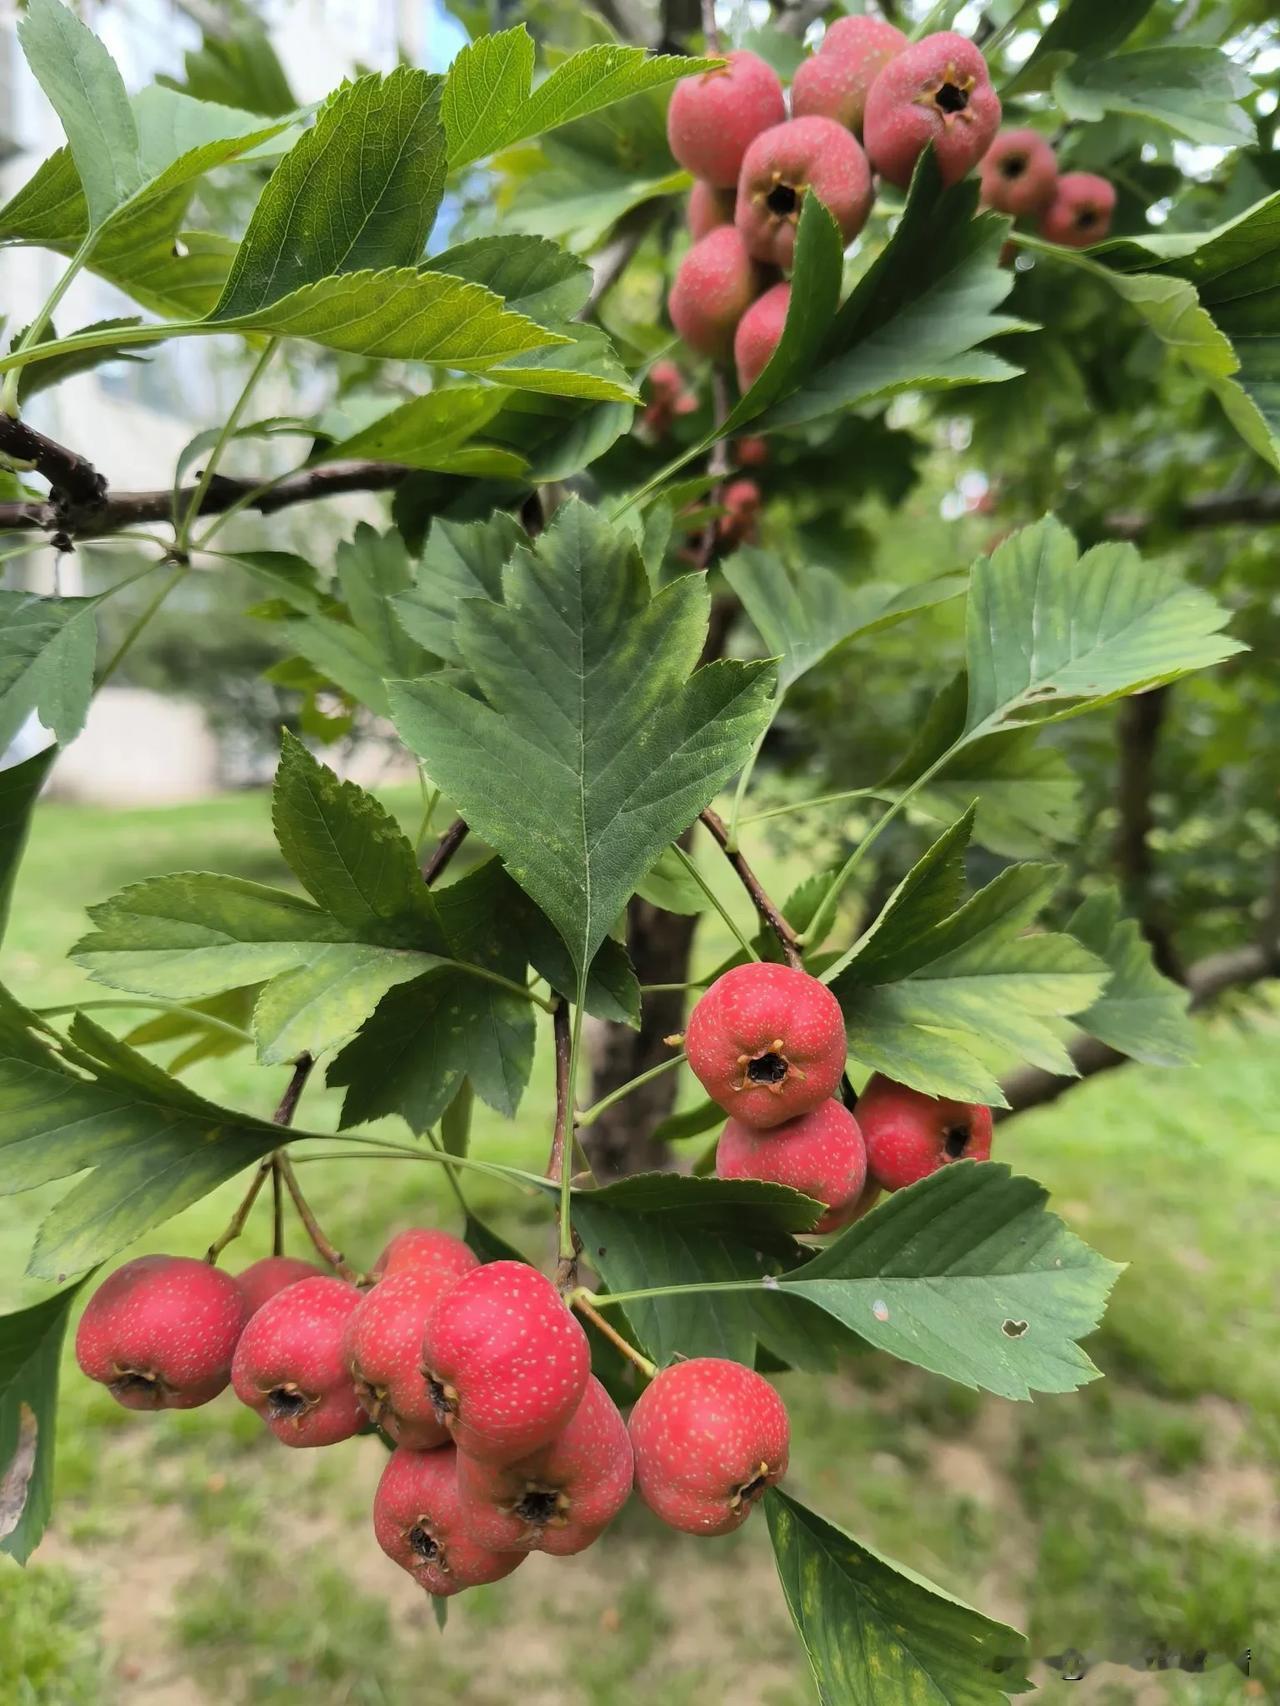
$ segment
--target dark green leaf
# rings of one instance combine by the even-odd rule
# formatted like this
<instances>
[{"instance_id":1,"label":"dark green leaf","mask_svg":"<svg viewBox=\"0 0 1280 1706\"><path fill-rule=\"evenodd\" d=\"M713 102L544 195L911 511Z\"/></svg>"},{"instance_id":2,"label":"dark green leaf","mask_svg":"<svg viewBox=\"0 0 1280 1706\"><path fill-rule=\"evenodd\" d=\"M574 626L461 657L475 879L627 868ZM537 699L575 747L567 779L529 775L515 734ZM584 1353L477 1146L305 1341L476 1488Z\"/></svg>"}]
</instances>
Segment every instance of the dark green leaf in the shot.
<instances>
[{"instance_id":1,"label":"dark green leaf","mask_svg":"<svg viewBox=\"0 0 1280 1706\"><path fill-rule=\"evenodd\" d=\"M461 606L454 638L487 703L439 681L397 682L390 689L399 732L450 799L552 921L579 969L589 964L636 885L663 847L674 840L742 763L766 719L771 676L768 666L718 663L696 668L708 617L708 591L701 577L684 577L651 599L643 566L631 545L585 504L566 503L532 550L519 550L504 575L504 603L472 600Z\"/></svg>"},{"instance_id":2,"label":"dark green leaf","mask_svg":"<svg viewBox=\"0 0 1280 1706\"><path fill-rule=\"evenodd\" d=\"M874 1345L940 1375L1014 1399L1027 1399L1032 1392L1070 1392L1099 1375L1078 1341L1096 1327L1120 1267L1091 1250L1046 1209L1047 1191L998 1163L957 1162L890 1196L799 1270L780 1279L779 1291L806 1298Z\"/></svg>"},{"instance_id":3,"label":"dark green leaf","mask_svg":"<svg viewBox=\"0 0 1280 1706\"><path fill-rule=\"evenodd\" d=\"M98 599L42 597L32 593L0 591L0 752L7 746L34 710L61 746L70 743L83 728L92 692L97 635L95 613Z\"/></svg>"},{"instance_id":4,"label":"dark green leaf","mask_svg":"<svg viewBox=\"0 0 1280 1706\"><path fill-rule=\"evenodd\" d=\"M765 1506L779 1574L788 1607L807 1654L823 1706L884 1706L920 1702L935 1706L1001 1706L1008 1695L1028 1691L1026 1641L1017 1631L992 1621L913 1572L868 1548L776 1487L767 1492Z\"/></svg>"},{"instance_id":5,"label":"dark green leaf","mask_svg":"<svg viewBox=\"0 0 1280 1706\"><path fill-rule=\"evenodd\" d=\"M0 1549L25 1565L43 1535L52 1507L56 1412L60 1355L70 1311L82 1281L28 1308L0 1317Z\"/></svg>"},{"instance_id":6,"label":"dark green leaf","mask_svg":"<svg viewBox=\"0 0 1280 1706\"><path fill-rule=\"evenodd\" d=\"M458 523L437 519L431 525L413 585L395 598L395 609L406 632L432 653L451 664L462 663L453 635L462 600L481 597L495 603L501 601L502 572L525 535L515 518L500 510L484 522Z\"/></svg>"},{"instance_id":7,"label":"dark green leaf","mask_svg":"<svg viewBox=\"0 0 1280 1706\"><path fill-rule=\"evenodd\" d=\"M1149 119L1191 142L1228 148L1252 145L1256 135L1254 122L1238 103L1254 89L1254 82L1218 47L1183 43L1168 43L1101 58L1077 59L1054 79L1054 92L1062 109L1074 120L1095 123L1111 112Z\"/></svg>"},{"instance_id":8,"label":"dark green leaf","mask_svg":"<svg viewBox=\"0 0 1280 1706\"><path fill-rule=\"evenodd\" d=\"M17 872L26 844L32 810L57 755L56 745L0 772L0 942L4 935Z\"/></svg>"},{"instance_id":9,"label":"dark green leaf","mask_svg":"<svg viewBox=\"0 0 1280 1706\"><path fill-rule=\"evenodd\" d=\"M509 307L545 324L571 320L584 307L590 292L592 276L590 266L550 241L536 236L506 235L474 239L430 258L432 271L450 274L481 285L507 300Z\"/></svg>"}]
</instances>

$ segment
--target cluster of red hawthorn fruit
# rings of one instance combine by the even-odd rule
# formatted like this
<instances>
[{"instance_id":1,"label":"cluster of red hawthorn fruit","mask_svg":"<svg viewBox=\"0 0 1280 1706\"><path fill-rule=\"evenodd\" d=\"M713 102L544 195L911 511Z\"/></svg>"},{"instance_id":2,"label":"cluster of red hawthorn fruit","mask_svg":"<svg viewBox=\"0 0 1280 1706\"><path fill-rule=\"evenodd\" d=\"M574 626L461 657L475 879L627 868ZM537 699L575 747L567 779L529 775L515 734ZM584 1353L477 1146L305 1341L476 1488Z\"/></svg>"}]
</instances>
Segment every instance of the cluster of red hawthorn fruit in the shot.
<instances>
[{"instance_id":1,"label":"cluster of red hawthorn fruit","mask_svg":"<svg viewBox=\"0 0 1280 1706\"><path fill-rule=\"evenodd\" d=\"M590 1344L568 1298L535 1268L510 1259L481 1264L467 1244L438 1228L410 1228L392 1238L362 1285L321 1271L310 1262L276 1254L232 1276L206 1260L165 1254L140 1257L115 1270L92 1296L76 1331L80 1369L130 1410L188 1409L211 1401L228 1385L288 1447L329 1446L376 1427L392 1449L374 1497L373 1527L381 1548L431 1595L445 1596L507 1576L533 1551L570 1556L596 1541L635 1489L663 1522L703 1537L734 1531L787 1468L790 1430L786 1408L769 1382L742 1364L712 1357L678 1361L655 1373L625 1419L591 1370ZM727 971L696 1002L684 1040L690 1065L710 1096L732 1115L718 1145L718 1174L782 1182L826 1204L818 1232L847 1225L884 1189L894 1190L961 1156L985 1159L992 1139L989 1109L927 1097L876 1076L861 1095L857 1120L838 1098L847 1056L843 1019L830 989L798 968L754 962Z\"/></svg>"},{"instance_id":2,"label":"cluster of red hawthorn fruit","mask_svg":"<svg viewBox=\"0 0 1280 1706\"><path fill-rule=\"evenodd\" d=\"M781 338L790 298L789 272L804 195L812 189L833 215L846 245L862 230L874 202L873 174L904 191L923 149L932 144L943 183L954 184L980 163L984 204L1013 216L1038 219L1042 236L1061 244L1084 247L1105 238L1116 199L1108 182L1087 172L1058 175L1052 146L1033 129L1012 130L996 138L1002 111L984 56L971 40L946 30L912 42L887 20L849 15L829 26L816 52L800 65L792 82L789 118L782 83L768 63L749 51L731 52L724 67L677 83L668 110L668 140L676 160L696 178L687 207L693 242L676 273L667 304L672 322L687 347L720 363L733 362L743 393L758 379Z\"/></svg>"}]
</instances>

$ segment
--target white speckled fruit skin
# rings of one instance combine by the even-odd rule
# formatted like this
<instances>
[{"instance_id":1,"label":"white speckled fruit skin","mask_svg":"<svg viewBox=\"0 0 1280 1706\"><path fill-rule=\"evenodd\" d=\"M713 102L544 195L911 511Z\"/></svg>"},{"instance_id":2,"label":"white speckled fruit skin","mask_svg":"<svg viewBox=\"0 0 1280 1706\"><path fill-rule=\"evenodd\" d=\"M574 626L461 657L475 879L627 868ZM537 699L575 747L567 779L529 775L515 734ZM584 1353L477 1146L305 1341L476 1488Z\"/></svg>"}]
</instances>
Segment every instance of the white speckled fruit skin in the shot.
<instances>
[{"instance_id":1,"label":"white speckled fruit skin","mask_svg":"<svg viewBox=\"0 0 1280 1706\"><path fill-rule=\"evenodd\" d=\"M793 116L826 116L860 135L867 94L873 80L886 63L909 44L906 35L885 20L866 16L845 16L828 27L816 53L800 65L791 84L791 108Z\"/></svg>"},{"instance_id":2,"label":"white speckled fruit skin","mask_svg":"<svg viewBox=\"0 0 1280 1706\"><path fill-rule=\"evenodd\" d=\"M1100 242L1108 235L1116 201L1116 190L1107 180L1090 173L1065 173L1058 180L1055 195L1040 223L1040 234L1050 241L1075 248L1086 248ZM1087 223L1081 224L1082 213L1089 215Z\"/></svg>"},{"instance_id":3,"label":"white speckled fruit skin","mask_svg":"<svg viewBox=\"0 0 1280 1706\"><path fill-rule=\"evenodd\" d=\"M757 1477L766 1464L766 1483L775 1484L787 1470L790 1422L781 1399L767 1381L750 1369L729 1360L705 1358L676 1363L659 1373L634 1406L629 1424L635 1459L637 1489L647 1505L666 1523L685 1532L710 1536L732 1532L748 1518L755 1499L742 1500L734 1509L734 1492Z\"/></svg>"},{"instance_id":4,"label":"white speckled fruit skin","mask_svg":"<svg viewBox=\"0 0 1280 1706\"><path fill-rule=\"evenodd\" d=\"M241 1336L232 1366L232 1383L239 1399L258 1412L281 1443L297 1448L327 1446L352 1436L365 1421L343 1353L343 1337L348 1320L362 1297L357 1287L334 1277L320 1276L300 1281L277 1294L254 1315ZM316 1402L298 1416L270 1416L269 1393L292 1386Z\"/></svg>"},{"instance_id":5,"label":"white speckled fruit skin","mask_svg":"<svg viewBox=\"0 0 1280 1706\"><path fill-rule=\"evenodd\" d=\"M679 265L668 298L668 310L675 329L688 347L717 361L726 359L732 350L735 328L761 289L765 275L749 254L735 225L718 226L690 247Z\"/></svg>"},{"instance_id":6,"label":"white speckled fruit skin","mask_svg":"<svg viewBox=\"0 0 1280 1706\"><path fill-rule=\"evenodd\" d=\"M344 1357L366 1410L392 1439L415 1449L428 1450L446 1444L449 1432L437 1419L422 1369L421 1352L425 1324L436 1300L457 1277L440 1268L402 1268L388 1274L363 1296L347 1322L344 1337ZM379 1388L384 1395L380 1405L369 1388Z\"/></svg>"},{"instance_id":7,"label":"white speckled fruit skin","mask_svg":"<svg viewBox=\"0 0 1280 1706\"><path fill-rule=\"evenodd\" d=\"M526 1553L496 1553L473 1543L459 1521L459 1500L456 1481L456 1451L450 1446L427 1452L400 1447L388 1459L376 1492L373 1507L373 1527L378 1544L391 1559L410 1574L424 1590L436 1597L449 1597L470 1587L503 1579L523 1563ZM427 1562L408 1538L416 1526L424 1529L441 1549L444 1557Z\"/></svg>"},{"instance_id":8,"label":"white speckled fruit skin","mask_svg":"<svg viewBox=\"0 0 1280 1706\"><path fill-rule=\"evenodd\" d=\"M780 283L768 290L746 311L738 325L734 339L734 357L740 391L745 394L764 370L782 336L790 301L790 284Z\"/></svg>"},{"instance_id":9,"label":"white speckled fruit skin","mask_svg":"<svg viewBox=\"0 0 1280 1706\"><path fill-rule=\"evenodd\" d=\"M985 155L1000 125L1001 103L990 83L986 61L973 42L953 32L939 32L917 41L890 60L871 85L866 104L862 138L874 169L900 189L906 190L919 155L932 142L943 184L957 183ZM960 76L976 79L964 114L944 116L933 104L922 104L918 98L951 65Z\"/></svg>"},{"instance_id":10,"label":"white speckled fruit skin","mask_svg":"<svg viewBox=\"0 0 1280 1706\"><path fill-rule=\"evenodd\" d=\"M322 1271L314 1264L299 1258L284 1256L270 1256L255 1262L236 1276L236 1282L248 1302L250 1314L256 1313L269 1299L288 1286L302 1279L320 1275Z\"/></svg>"},{"instance_id":11,"label":"white speckled fruit skin","mask_svg":"<svg viewBox=\"0 0 1280 1706\"><path fill-rule=\"evenodd\" d=\"M633 1483L633 1454L627 1426L602 1384L592 1376L579 1407L563 1433L540 1451L509 1466L486 1465L459 1453L457 1465L461 1520L474 1542L497 1551L539 1551L558 1556L576 1555L594 1542L627 1502ZM569 1501L560 1521L535 1530L511 1509L530 1487L561 1491Z\"/></svg>"},{"instance_id":12,"label":"white speckled fruit skin","mask_svg":"<svg viewBox=\"0 0 1280 1706\"><path fill-rule=\"evenodd\" d=\"M449 1279L457 1278L479 1265L478 1259L462 1240L438 1228L410 1227L394 1235L379 1256L372 1269L374 1275L381 1277L406 1269L434 1271Z\"/></svg>"},{"instance_id":13,"label":"white speckled fruit skin","mask_svg":"<svg viewBox=\"0 0 1280 1706\"><path fill-rule=\"evenodd\" d=\"M124 1407L133 1409L192 1408L210 1401L227 1386L235 1347L250 1313L248 1303L232 1276L198 1259L156 1254L135 1259L119 1267L93 1292L77 1329L75 1349L80 1369L91 1379L109 1386L127 1371L154 1376L161 1386L113 1394Z\"/></svg>"},{"instance_id":14,"label":"white speckled fruit skin","mask_svg":"<svg viewBox=\"0 0 1280 1706\"><path fill-rule=\"evenodd\" d=\"M722 189L698 179L691 188L687 206L687 224L695 241L715 228L733 223L737 188Z\"/></svg>"},{"instance_id":15,"label":"white speckled fruit skin","mask_svg":"<svg viewBox=\"0 0 1280 1706\"><path fill-rule=\"evenodd\" d=\"M782 86L775 72L759 57L745 50L729 53L725 69L683 79L675 85L668 109L667 134L672 153L683 168L719 189L735 187L743 157L751 141L763 130L784 120L786 112Z\"/></svg>"},{"instance_id":16,"label":"white speckled fruit skin","mask_svg":"<svg viewBox=\"0 0 1280 1706\"><path fill-rule=\"evenodd\" d=\"M988 1160L991 1152L993 1125L990 1107L930 1096L874 1074L857 1100L858 1118L866 1145L870 1176L886 1190L893 1191L910 1185L958 1159ZM969 1133L963 1156L950 1156L946 1148L947 1133L958 1126Z\"/></svg>"},{"instance_id":17,"label":"white speckled fruit skin","mask_svg":"<svg viewBox=\"0 0 1280 1706\"><path fill-rule=\"evenodd\" d=\"M788 269L794 258L796 220L776 218L762 200L779 180L803 194L810 190L823 202L837 222L844 244L851 242L866 222L874 198L870 167L860 144L845 127L829 118L814 116L790 120L759 135L748 148L740 173L735 221L750 253L760 262Z\"/></svg>"},{"instance_id":18,"label":"white speckled fruit skin","mask_svg":"<svg viewBox=\"0 0 1280 1706\"><path fill-rule=\"evenodd\" d=\"M836 1092L847 1059L844 1020L838 1003L827 987L800 969L763 961L734 968L715 981L695 1005L686 1027L685 1046L690 1066L709 1095L736 1119L763 1130L818 1108ZM805 1077L789 1072L779 1091L748 1081L735 1088L744 1078L739 1058L763 1055L780 1039L786 1057Z\"/></svg>"},{"instance_id":19,"label":"white speckled fruit skin","mask_svg":"<svg viewBox=\"0 0 1280 1706\"><path fill-rule=\"evenodd\" d=\"M428 1318L422 1341L423 1368L457 1393L457 1413L449 1423L455 1445L468 1454L490 1463L511 1463L547 1445L568 1424L581 1401L589 1377L590 1353L586 1336L549 1279L523 1263L502 1260L480 1267L458 1280L439 1297Z\"/></svg>"},{"instance_id":20,"label":"white speckled fruit skin","mask_svg":"<svg viewBox=\"0 0 1280 1706\"><path fill-rule=\"evenodd\" d=\"M730 1119L718 1141L715 1172L721 1179L755 1179L785 1185L826 1204L829 1209L812 1230L820 1235L835 1229L864 1188L867 1170L866 1148L856 1118L837 1100L831 1099L812 1112L764 1132Z\"/></svg>"},{"instance_id":21,"label":"white speckled fruit skin","mask_svg":"<svg viewBox=\"0 0 1280 1706\"><path fill-rule=\"evenodd\" d=\"M1030 128L1014 128L1000 133L982 159L980 169L982 205L1017 218L1041 214L1054 200L1058 182L1056 154L1046 138ZM1020 162L1022 168L1016 177L1007 177L1004 167L1011 159Z\"/></svg>"}]
</instances>

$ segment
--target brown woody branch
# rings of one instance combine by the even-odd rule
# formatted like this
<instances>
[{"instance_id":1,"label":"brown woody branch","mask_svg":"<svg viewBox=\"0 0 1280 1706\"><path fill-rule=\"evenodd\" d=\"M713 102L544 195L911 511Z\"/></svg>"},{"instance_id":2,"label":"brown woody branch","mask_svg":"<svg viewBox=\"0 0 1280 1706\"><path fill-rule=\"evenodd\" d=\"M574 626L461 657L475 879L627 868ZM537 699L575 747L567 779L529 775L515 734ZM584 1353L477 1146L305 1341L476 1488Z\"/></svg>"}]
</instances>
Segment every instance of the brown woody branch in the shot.
<instances>
[{"instance_id":1,"label":"brown woody branch","mask_svg":"<svg viewBox=\"0 0 1280 1706\"><path fill-rule=\"evenodd\" d=\"M70 537L84 520L99 512L107 498L107 480L89 461L24 422L0 411L0 452L15 463L27 465L50 483L50 500L41 504L0 504L0 531L5 530L4 512L39 510L45 518L39 522L27 521L16 515L11 525L17 528L39 524L56 534Z\"/></svg>"},{"instance_id":2,"label":"brown woody branch","mask_svg":"<svg viewBox=\"0 0 1280 1706\"><path fill-rule=\"evenodd\" d=\"M1118 819L1113 854L1127 909L1137 919L1153 951L1156 964L1165 975L1180 979L1180 964L1172 934L1151 897L1154 868L1150 837L1155 822L1152 804L1159 742L1168 715L1171 689L1166 685L1127 698L1117 709L1116 729L1117 747L1116 804Z\"/></svg>"},{"instance_id":3,"label":"brown woody branch","mask_svg":"<svg viewBox=\"0 0 1280 1706\"><path fill-rule=\"evenodd\" d=\"M718 844L745 888L763 922L777 936L788 964L794 967L802 966L802 957L796 933L768 895L740 851L730 848L728 832L724 822L714 810L708 808L701 813L701 820Z\"/></svg>"},{"instance_id":4,"label":"brown woody branch","mask_svg":"<svg viewBox=\"0 0 1280 1706\"><path fill-rule=\"evenodd\" d=\"M1003 1120L1026 1109L1053 1101L1083 1079L1125 1064L1129 1058L1093 1037L1081 1037L1068 1049L1079 1076L1058 1075L1038 1068L1023 1068L1006 1079L1001 1087L1010 1106L994 1110L995 1120ZM1190 966L1184 981L1193 1011L1201 1009L1229 989L1246 986L1280 974L1280 937L1273 936L1267 941L1210 955Z\"/></svg>"},{"instance_id":5,"label":"brown woody branch","mask_svg":"<svg viewBox=\"0 0 1280 1706\"><path fill-rule=\"evenodd\" d=\"M50 467L36 467L56 487L47 501L0 503L0 532L40 530L70 539L101 537L142 524L172 521L175 510L175 493L168 489L109 494L106 483L87 462L49 440L44 441L69 459L58 475L61 482L72 465L89 472L102 485L93 501L68 501L58 495L67 488L56 482ZM264 514L342 494L394 489L411 471L401 465L367 460L351 460L293 473L251 499L244 508ZM257 491L263 481L215 475L201 502L201 515L221 514ZM36 460L13 449L0 428L0 448L21 461ZM176 499L177 511L195 495L195 485L179 488ZM87 499L87 475L77 489Z\"/></svg>"},{"instance_id":6,"label":"brown woody branch","mask_svg":"<svg viewBox=\"0 0 1280 1706\"><path fill-rule=\"evenodd\" d=\"M572 1144L573 1111L570 1104L570 1071L572 1049L568 1002L560 999L556 1004L553 1015L553 1028L555 1063L555 1114L551 1147L546 1172L547 1178L558 1185L567 1164L566 1146ZM557 1265L555 1283L563 1295L577 1285L577 1265L581 1244L575 1230L573 1237L573 1256L562 1256Z\"/></svg>"},{"instance_id":7,"label":"brown woody branch","mask_svg":"<svg viewBox=\"0 0 1280 1706\"><path fill-rule=\"evenodd\" d=\"M422 875L425 884L430 886L444 870L468 834L468 825L459 817L442 835L423 869Z\"/></svg>"},{"instance_id":8,"label":"brown woody branch","mask_svg":"<svg viewBox=\"0 0 1280 1706\"><path fill-rule=\"evenodd\" d=\"M1140 512L1118 512L1105 517L1104 532L1109 537L1138 542L1153 534L1181 532L1239 525L1268 525L1280 523L1280 485L1249 491L1207 493L1191 499L1168 513L1153 515Z\"/></svg>"}]
</instances>

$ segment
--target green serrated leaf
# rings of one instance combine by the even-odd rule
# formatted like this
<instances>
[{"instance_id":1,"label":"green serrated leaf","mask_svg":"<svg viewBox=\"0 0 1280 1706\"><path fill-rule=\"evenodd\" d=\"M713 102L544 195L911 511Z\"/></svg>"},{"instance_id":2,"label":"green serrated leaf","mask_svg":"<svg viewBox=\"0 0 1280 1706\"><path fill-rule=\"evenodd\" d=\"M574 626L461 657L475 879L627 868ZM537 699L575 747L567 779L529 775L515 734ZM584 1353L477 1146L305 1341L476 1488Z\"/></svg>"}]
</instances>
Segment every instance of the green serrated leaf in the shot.
<instances>
[{"instance_id":1,"label":"green serrated leaf","mask_svg":"<svg viewBox=\"0 0 1280 1706\"><path fill-rule=\"evenodd\" d=\"M1046 1208L1047 1192L1033 1180L1013 1175L1002 1163L958 1161L893 1194L800 1269L778 1281L781 1293L802 1296L878 1347L942 1376L1013 1399L1028 1399L1032 1392L1066 1393L1099 1376L1077 1341L1096 1327L1120 1267L1092 1251Z\"/></svg>"},{"instance_id":2,"label":"green serrated leaf","mask_svg":"<svg viewBox=\"0 0 1280 1706\"><path fill-rule=\"evenodd\" d=\"M1231 148L1252 145L1257 137L1253 120L1238 103L1254 89L1254 81L1217 47L1174 42L1101 57L1077 58L1054 78L1054 93L1064 112L1074 120L1095 123L1111 112L1150 120L1194 143Z\"/></svg>"},{"instance_id":3,"label":"green serrated leaf","mask_svg":"<svg viewBox=\"0 0 1280 1706\"><path fill-rule=\"evenodd\" d=\"M526 536L516 519L500 510L484 522L458 523L437 519L432 522L413 584L393 600L403 629L426 649L452 665L463 661L454 641L454 629L462 599L479 598L500 602L503 569Z\"/></svg>"},{"instance_id":4,"label":"green serrated leaf","mask_svg":"<svg viewBox=\"0 0 1280 1706\"><path fill-rule=\"evenodd\" d=\"M504 574L504 603L470 600L459 610L454 639L485 700L438 680L393 683L390 690L396 724L429 773L556 927L580 972L589 963L643 874L742 763L765 722L772 673L767 666L719 663L697 668L709 610L704 581L686 576L651 599L643 567L631 544L580 501L566 503L532 550L518 550Z\"/></svg>"},{"instance_id":5,"label":"green serrated leaf","mask_svg":"<svg viewBox=\"0 0 1280 1706\"><path fill-rule=\"evenodd\" d=\"M1182 1066L1195 1058L1197 1036L1188 1015L1188 992L1156 970L1151 949L1136 920L1121 917L1119 893L1113 888L1100 891L1081 904L1067 924L1068 932L1106 963L1112 975L1101 997L1075 1019L1082 1029L1131 1058L1159 1066Z\"/></svg>"},{"instance_id":6,"label":"green serrated leaf","mask_svg":"<svg viewBox=\"0 0 1280 1706\"><path fill-rule=\"evenodd\" d=\"M0 751L6 748L34 710L61 746L70 743L83 728L91 698L97 638L96 617L97 598L59 598L0 590Z\"/></svg>"},{"instance_id":7,"label":"green serrated leaf","mask_svg":"<svg viewBox=\"0 0 1280 1706\"><path fill-rule=\"evenodd\" d=\"M71 1309L84 1280L26 1309L0 1317L0 1549L25 1565L42 1537L52 1508L56 1410L61 1349Z\"/></svg>"},{"instance_id":8,"label":"green serrated leaf","mask_svg":"<svg viewBox=\"0 0 1280 1706\"><path fill-rule=\"evenodd\" d=\"M0 942L4 938L16 876L26 844L33 807L57 756L57 746L50 747L0 772Z\"/></svg>"},{"instance_id":9,"label":"green serrated leaf","mask_svg":"<svg viewBox=\"0 0 1280 1706\"><path fill-rule=\"evenodd\" d=\"M1053 517L1018 531L973 567L967 616L968 703L965 738L1017 723L1069 714L1216 663L1245 648L1220 632L1230 615L1206 593L1183 582L1159 564L1145 561L1132 545L1106 544L1079 555L1071 534Z\"/></svg>"},{"instance_id":10,"label":"green serrated leaf","mask_svg":"<svg viewBox=\"0 0 1280 1706\"><path fill-rule=\"evenodd\" d=\"M393 409L349 437L341 439L311 459L317 463L352 458L369 458L427 470L448 470L459 448L481 431L502 406L503 393L495 388L476 385L444 388L413 399Z\"/></svg>"},{"instance_id":11,"label":"green serrated leaf","mask_svg":"<svg viewBox=\"0 0 1280 1706\"><path fill-rule=\"evenodd\" d=\"M439 118L440 79L404 65L390 73L366 75L334 96L272 174L249 223L222 296L209 317L212 322L248 322L303 287L340 275L412 266L420 257L444 188L444 137Z\"/></svg>"},{"instance_id":12,"label":"green serrated leaf","mask_svg":"<svg viewBox=\"0 0 1280 1706\"><path fill-rule=\"evenodd\" d=\"M442 116L448 139L449 166L453 170L523 139L549 131L643 91L713 68L720 61L693 59L678 55L652 55L640 48L600 43L566 58L533 90L534 44L523 24L497 34L483 36L465 47L451 66L443 89Z\"/></svg>"},{"instance_id":13,"label":"green serrated leaf","mask_svg":"<svg viewBox=\"0 0 1280 1706\"><path fill-rule=\"evenodd\" d=\"M1008 1695L1028 1691L1026 1639L1012 1629L987 1618L912 1571L872 1550L780 1489L766 1493L765 1508L780 1579L791 1616L805 1648L823 1706L885 1706L889 1703L928 1702L930 1706L1001 1706Z\"/></svg>"},{"instance_id":14,"label":"green serrated leaf","mask_svg":"<svg viewBox=\"0 0 1280 1706\"><path fill-rule=\"evenodd\" d=\"M431 269L482 285L505 299L512 309L544 323L552 324L573 319L585 305L591 289L592 274L589 266L554 243L535 235L503 235L474 239L432 257Z\"/></svg>"}]
</instances>

